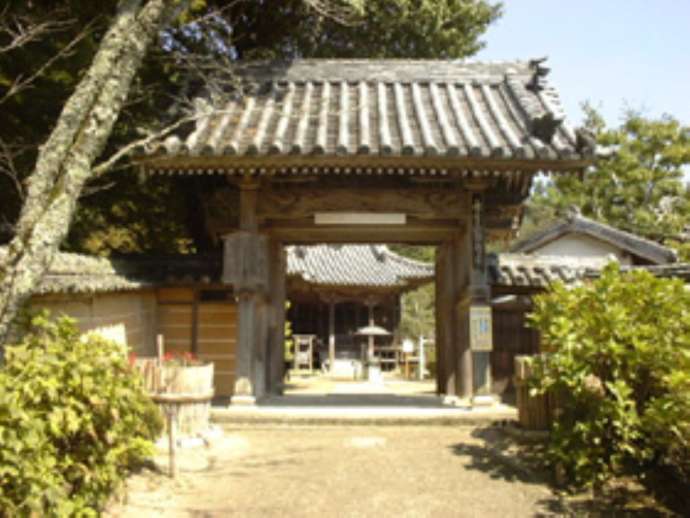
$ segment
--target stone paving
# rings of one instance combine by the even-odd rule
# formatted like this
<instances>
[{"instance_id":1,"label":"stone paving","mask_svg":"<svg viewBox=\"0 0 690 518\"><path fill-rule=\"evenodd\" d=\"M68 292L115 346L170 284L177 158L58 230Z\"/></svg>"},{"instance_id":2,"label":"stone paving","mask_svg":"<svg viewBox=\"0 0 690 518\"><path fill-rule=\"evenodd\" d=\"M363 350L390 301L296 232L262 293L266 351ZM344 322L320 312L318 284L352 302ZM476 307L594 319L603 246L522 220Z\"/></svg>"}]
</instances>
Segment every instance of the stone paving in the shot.
<instances>
[{"instance_id":1,"label":"stone paving","mask_svg":"<svg viewBox=\"0 0 690 518\"><path fill-rule=\"evenodd\" d=\"M500 402L494 405L470 407L467 402L457 401L451 404L435 394L435 381L411 381L389 378L382 383L359 381L332 380L325 376L303 377L292 377L283 396L275 396L265 399L255 406L217 406L212 411L213 421L225 423L253 423L276 424L284 423L311 424L381 424L385 421L389 424L487 424L497 421L514 420L517 416L515 407Z\"/></svg>"},{"instance_id":2,"label":"stone paving","mask_svg":"<svg viewBox=\"0 0 690 518\"><path fill-rule=\"evenodd\" d=\"M500 432L493 428L421 426L410 427L372 426L333 427L246 427L226 428L223 437L210 447L182 450L179 462L181 473L175 481L157 473L146 472L130 478L128 503L111 508L107 515L114 517L225 517L229 516L300 517L518 517L550 514L557 506L557 500L537 475L501 460L490 445L500 439ZM165 467L164 454L158 461Z\"/></svg>"}]
</instances>

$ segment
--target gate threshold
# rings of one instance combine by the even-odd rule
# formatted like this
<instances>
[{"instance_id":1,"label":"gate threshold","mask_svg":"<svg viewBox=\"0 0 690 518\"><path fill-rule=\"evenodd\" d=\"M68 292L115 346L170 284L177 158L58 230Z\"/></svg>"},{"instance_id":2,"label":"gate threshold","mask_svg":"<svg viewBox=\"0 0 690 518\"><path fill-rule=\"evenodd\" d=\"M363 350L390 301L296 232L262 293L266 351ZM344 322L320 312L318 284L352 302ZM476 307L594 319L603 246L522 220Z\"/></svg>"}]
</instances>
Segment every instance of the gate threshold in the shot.
<instances>
[{"instance_id":1,"label":"gate threshold","mask_svg":"<svg viewBox=\"0 0 690 518\"><path fill-rule=\"evenodd\" d=\"M225 425L241 424L300 425L461 425L475 426L501 423L517 419L517 410L511 406L499 404L488 407L476 407L443 405L439 397L439 404L429 405L430 401L422 401L420 405L416 405L410 400L401 405L394 401L387 402L381 398L376 399L376 404L366 397L359 396L359 405L356 400L335 398L331 395L311 398L307 401L300 401L300 397L289 396L273 397L254 406L216 406L211 409L211 418L213 422Z\"/></svg>"}]
</instances>

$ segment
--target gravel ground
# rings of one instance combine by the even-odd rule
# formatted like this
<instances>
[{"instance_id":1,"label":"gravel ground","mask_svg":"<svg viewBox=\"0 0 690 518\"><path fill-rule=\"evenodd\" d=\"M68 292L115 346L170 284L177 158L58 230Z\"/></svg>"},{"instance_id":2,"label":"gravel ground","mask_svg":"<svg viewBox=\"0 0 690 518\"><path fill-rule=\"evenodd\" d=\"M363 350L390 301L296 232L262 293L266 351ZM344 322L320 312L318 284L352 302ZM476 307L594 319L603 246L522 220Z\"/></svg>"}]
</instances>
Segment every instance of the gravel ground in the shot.
<instances>
[{"instance_id":1,"label":"gravel ground","mask_svg":"<svg viewBox=\"0 0 690 518\"><path fill-rule=\"evenodd\" d=\"M228 428L211 447L181 450L180 474L175 481L153 471L142 472L129 479L127 502L112 507L107 515L115 517L225 517L229 516L306 517L517 517L554 514L558 508L558 501L536 475L496 454L495 444L500 441L500 432L490 429L421 426L397 427L388 426L316 427ZM157 460L165 467L165 457Z\"/></svg>"}]
</instances>

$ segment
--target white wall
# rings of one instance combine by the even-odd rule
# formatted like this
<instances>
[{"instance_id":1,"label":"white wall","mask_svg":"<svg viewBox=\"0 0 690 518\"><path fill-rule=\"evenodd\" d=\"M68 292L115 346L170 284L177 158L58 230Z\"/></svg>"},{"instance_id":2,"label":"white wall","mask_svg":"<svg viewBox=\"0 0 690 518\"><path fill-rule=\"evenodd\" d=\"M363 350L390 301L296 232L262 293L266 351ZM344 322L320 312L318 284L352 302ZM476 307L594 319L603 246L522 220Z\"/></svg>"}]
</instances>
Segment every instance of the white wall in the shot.
<instances>
[{"instance_id":1,"label":"white wall","mask_svg":"<svg viewBox=\"0 0 690 518\"><path fill-rule=\"evenodd\" d=\"M598 257L602 258L613 255L618 259L621 264L632 264L629 255L623 250L608 243L604 242L583 234L572 233L554 240L531 252L534 255L563 256L586 258Z\"/></svg>"},{"instance_id":2,"label":"white wall","mask_svg":"<svg viewBox=\"0 0 690 518\"><path fill-rule=\"evenodd\" d=\"M31 308L35 310L42 308L48 309L54 317L63 314L74 318L82 332L95 332L107 338L126 345L137 354L151 356L155 355L156 311L156 299L153 291L142 291L138 292L107 293L90 296L76 295L55 295L34 297L31 301Z\"/></svg>"}]
</instances>

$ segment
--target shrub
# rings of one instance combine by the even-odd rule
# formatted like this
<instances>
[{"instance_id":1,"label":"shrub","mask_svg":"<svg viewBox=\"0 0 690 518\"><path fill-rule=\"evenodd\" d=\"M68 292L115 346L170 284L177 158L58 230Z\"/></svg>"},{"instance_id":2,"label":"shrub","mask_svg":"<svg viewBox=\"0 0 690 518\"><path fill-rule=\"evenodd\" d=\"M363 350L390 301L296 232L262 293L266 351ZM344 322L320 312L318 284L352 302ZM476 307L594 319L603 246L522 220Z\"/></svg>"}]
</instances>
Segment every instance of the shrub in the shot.
<instances>
[{"instance_id":1,"label":"shrub","mask_svg":"<svg viewBox=\"0 0 690 518\"><path fill-rule=\"evenodd\" d=\"M96 515L112 491L122 482L128 470L152 454L152 442L162 431L162 421L157 408L144 392L139 377L130 369L124 347L94 335L81 338L74 322L65 317L52 322L44 314L32 318L19 344L7 347L5 364L0 371L0 508L9 516L39 516Z\"/></svg>"},{"instance_id":2,"label":"shrub","mask_svg":"<svg viewBox=\"0 0 690 518\"><path fill-rule=\"evenodd\" d=\"M547 354L535 360L533 385L536 392L555 391L562 400L560 414L553 425L548 452L549 461L563 469L570 482L576 485L599 485L613 475L639 472L643 469L662 464L673 466L679 476L690 480L690 295L681 281L657 278L645 271L632 271L624 275L616 264L607 267L597 281L571 289L556 284L549 292L535 298L535 310L530 317L531 325L540 331L542 348Z\"/></svg>"}]
</instances>

